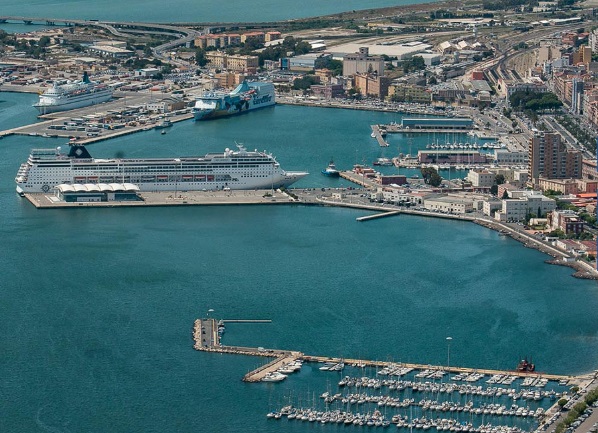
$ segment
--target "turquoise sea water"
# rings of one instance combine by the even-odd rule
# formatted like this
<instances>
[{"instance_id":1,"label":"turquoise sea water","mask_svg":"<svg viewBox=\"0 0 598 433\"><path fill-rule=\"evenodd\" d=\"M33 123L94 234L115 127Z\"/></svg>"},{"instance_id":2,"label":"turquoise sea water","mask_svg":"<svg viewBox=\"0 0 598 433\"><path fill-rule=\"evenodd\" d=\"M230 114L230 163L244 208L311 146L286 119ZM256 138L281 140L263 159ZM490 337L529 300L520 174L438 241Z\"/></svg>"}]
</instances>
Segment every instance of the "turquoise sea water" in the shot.
<instances>
[{"instance_id":1,"label":"turquoise sea water","mask_svg":"<svg viewBox=\"0 0 598 433\"><path fill-rule=\"evenodd\" d=\"M317 395L339 379L310 365L282 384L245 384L239 379L264 360L247 357L201 353L192 350L191 323L212 308L218 318L272 318L271 325L229 324L225 336L225 343L300 350L310 354L441 364L447 360L446 336L452 336L450 365L511 369L522 355L532 355L540 370L553 373L579 373L595 369L598 356L598 289L595 282L572 279L570 269L544 264L546 256L486 229L467 223L402 216L363 223L354 221L364 211L298 206L254 206L118 209L37 210L14 193L14 175L31 148L64 145L61 140L12 136L0 140L0 272L2 276L0 390L3 402L0 431L39 432L197 432L335 431L342 427L286 423L282 426L266 419L265 413L287 400ZM234 140L275 153L283 168L311 171L298 187L332 187L349 184L319 175L332 155L341 169L380 156L392 156L409 145L405 137L390 136L392 146L381 150L369 135L369 123L396 120L392 114L312 108L279 106L234 118L198 123L190 121L174 125L165 136L149 131L89 146L97 158L122 152L128 157L202 154L232 147ZM0 93L0 130L30 122L35 115L30 96ZM426 136L413 139L411 147L425 146Z\"/></svg>"},{"instance_id":2,"label":"turquoise sea water","mask_svg":"<svg viewBox=\"0 0 598 433\"><path fill-rule=\"evenodd\" d=\"M319 16L348 11L369 9L410 4L425 3L426 0L411 1L401 0L370 0L366 2L357 0L329 1L306 0L301 2L273 0L261 0L249 2L232 1L228 2L216 2L205 0L176 0L169 2L167 7L162 0L130 0L126 2L115 0L106 0L93 2L88 0L33 0L25 3L14 0L3 0L0 14L10 16L41 17L127 21L168 22L262 22Z\"/></svg>"}]
</instances>

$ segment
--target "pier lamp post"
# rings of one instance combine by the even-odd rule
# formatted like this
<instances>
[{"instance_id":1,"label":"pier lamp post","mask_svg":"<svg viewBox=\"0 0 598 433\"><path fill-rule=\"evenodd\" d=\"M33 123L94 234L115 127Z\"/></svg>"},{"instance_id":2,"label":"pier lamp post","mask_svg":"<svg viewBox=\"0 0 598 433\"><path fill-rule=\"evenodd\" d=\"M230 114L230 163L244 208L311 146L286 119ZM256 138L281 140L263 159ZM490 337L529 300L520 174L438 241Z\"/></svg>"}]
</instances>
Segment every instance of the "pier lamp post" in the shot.
<instances>
[{"instance_id":1,"label":"pier lamp post","mask_svg":"<svg viewBox=\"0 0 598 433\"><path fill-rule=\"evenodd\" d=\"M447 371L450 367L450 346L452 339L452 337L448 336L450 337L446 337L447 345Z\"/></svg>"}]
</instances>

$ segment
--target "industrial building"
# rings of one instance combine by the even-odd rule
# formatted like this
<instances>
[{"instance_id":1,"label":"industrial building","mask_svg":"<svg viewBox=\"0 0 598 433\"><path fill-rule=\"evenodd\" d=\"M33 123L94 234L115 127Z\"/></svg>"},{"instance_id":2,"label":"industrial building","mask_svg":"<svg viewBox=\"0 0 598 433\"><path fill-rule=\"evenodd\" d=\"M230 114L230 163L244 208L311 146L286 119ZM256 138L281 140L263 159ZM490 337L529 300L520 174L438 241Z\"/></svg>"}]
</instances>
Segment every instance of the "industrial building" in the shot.
<instances>
[{"instance_id":1,"label":"industrial building","mask_svg":"<svg viewBox=\"0 0 598 433\"><path fill-rule=\"evenodd\" d=\"M455 118L437 117L435 118L403 118L401 123L402 129L427 129L434 130L438 129L447 130L471 130L473 127L473 120L469 118Z\"/></svg>"},{"instance_id":2,"label":"industrial building","mask_svg":"<svg viewBox=\"0 0 598 433\"><path fill-rule=\"evenodd\" d=\"M384 70L384 59L380 56L369 55L369 47L360 47L358 53L348 54L343 57L343 76L351 76L360 73L374 73L382 77Z\"/></svg>"}]
</instances>

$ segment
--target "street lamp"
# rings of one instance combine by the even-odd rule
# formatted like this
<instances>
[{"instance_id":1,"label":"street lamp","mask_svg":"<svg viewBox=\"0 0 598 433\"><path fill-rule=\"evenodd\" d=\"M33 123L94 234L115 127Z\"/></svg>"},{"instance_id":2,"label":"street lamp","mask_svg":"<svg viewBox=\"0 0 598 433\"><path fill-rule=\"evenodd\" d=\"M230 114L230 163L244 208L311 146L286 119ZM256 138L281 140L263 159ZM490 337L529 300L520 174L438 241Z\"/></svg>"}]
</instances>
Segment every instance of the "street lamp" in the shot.
<instances>
[{"instance_id":1,"label":"street lamp","mask_svg":"<svg viewBox=\"0 0 598 433\"><path fill-rule=\"evenodd\" d=\"M447 371L450 367L450 346L452 339L452 337L448 336L450 337L446 337L447 345Z\"/></svg>"}]
</instances>

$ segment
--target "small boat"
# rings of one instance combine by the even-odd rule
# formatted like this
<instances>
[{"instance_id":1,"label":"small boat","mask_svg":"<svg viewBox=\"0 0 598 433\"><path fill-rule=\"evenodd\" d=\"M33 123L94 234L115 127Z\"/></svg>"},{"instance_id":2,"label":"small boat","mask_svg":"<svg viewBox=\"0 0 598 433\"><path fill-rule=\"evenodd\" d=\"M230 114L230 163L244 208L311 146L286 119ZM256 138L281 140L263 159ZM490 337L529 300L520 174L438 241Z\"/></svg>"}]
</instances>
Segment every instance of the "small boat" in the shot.
<instances>
[{"instance_id":1,"label":"small boat","mask_svg":"<svg viewBox=\"0 0 598 433\"><path fill-rule=\"evenodd\" d=\"M333 367L337 365L337 363L333 362L328 362L319 368L319 370L324 371L328 371Z\"/></svg>"},{"instance_id":2,"label":"small boat","mask_svg":"<svg viewBox=\"0 0 598 433\"><path fill-rule=\"evenodd\" d=\"M341 173L337 170L333 160L331 160L328 166L323 171L322 169L322 174L329 177L339 177Z\"/></svg>"},{"instance_id":3,"label":"small boat","mask_svg":"<svg viewBox=\"0 0 598 433\"><path fill-rule=\"evenodd\" d=\"M165 129L164 131L163 129L161 132L161 135L165 135L166 133Z\"/></svg>"},{"instance_id":4,"label":"small boat","mask_svg":"<svg viewBox=\"0 0 598 433\"><path fill-rule=\"evenodd\" d=\"M162 129L167 128L172 126L172 122L170 120L166 119L165 119L155 126L156 129Z\"/></svg>"},{"instance_id":5,"label":"small boat","mask_svg":"<svg viewBox=\"0 0 598 433\"><path fill-rule=\"evenodd\" d=\"M377 160L373 162L373 165L380 166L392 166L393 164L392 160L389 158L378 158Z\"/></svg>"},{"instance_id":6,"label":"small boat","mask_svg":"<svg viewBox=\"0 0 598 433\"><path fill-rule=\"evenodd\" d=\"M279 382L285 379L286 379L287 376L281 373L277 372L271 372L261 379L264 382Z\"/></svg>"},{"instance_id":7,"label":"small boat","mask_svg":"<svg viewBox=\"0 0 598 433\"><path fill-rule=\"evenodd\" d=\"M518 363L516 371L521 372L534 372L535 370L535 364L530 361L528 361L527 357L523 359Z\"/></svg>"}]
</instances>

